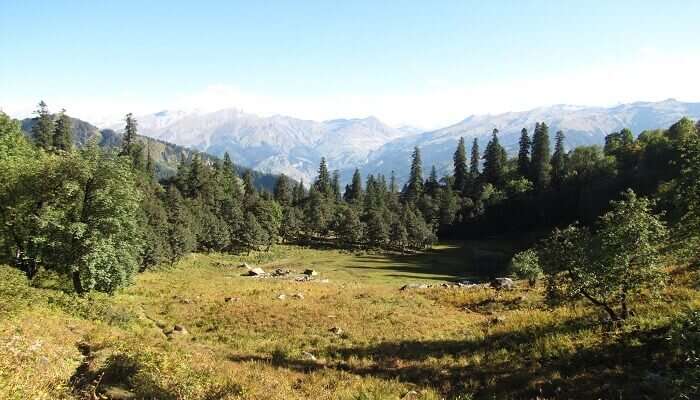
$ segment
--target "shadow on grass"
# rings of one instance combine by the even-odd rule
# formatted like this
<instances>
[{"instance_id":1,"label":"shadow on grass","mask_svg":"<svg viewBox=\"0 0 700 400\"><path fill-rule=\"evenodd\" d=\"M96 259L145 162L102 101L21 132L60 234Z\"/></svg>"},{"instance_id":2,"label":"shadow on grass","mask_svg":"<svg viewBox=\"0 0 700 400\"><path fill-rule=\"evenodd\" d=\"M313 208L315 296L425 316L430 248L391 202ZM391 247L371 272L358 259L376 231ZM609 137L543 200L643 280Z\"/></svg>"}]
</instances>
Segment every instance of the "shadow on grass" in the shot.
<instances>
[{"instance_id":1,"label":"shadow on grass","mask_svg":"<svg viewBox=\"0 0 700 400\"><path fill-rule=\"evenodd\" d=\"M347 265L351 269L376 270L399 273L387 276L440 280L463 278L476 278L476 280L487 280L504 274L514 252L512 244L506 241L476 241L452 242L447 245L415 254L383 253L379 255L357 255L358 265Z\"/></svg>"},{"instance_id":2,"label":"shadow on grass","mask_svg":"<svg viewBox=\"0 0 700 400\"><path fill-rule=\"evenodd\" d=\"M321 369L333 369L359 375L406 382L436 389L449 398L464 393L474 394L476 398L570 399L609 398L668 398L670 389L658 384L666 380L660 373L672 363L664 341L666 330L635 332L610 336L599 345L551 355L538 356L532 347L537 338L552 335L575 335L583 330L593 328L590 320L580 319L558 324L545 325L514 332L490 334L481 339L385 342L365 347L327 348L328 361L290 359L284 354L274 354L270 357L250 356L231 356L230 361L243 362L249 361L266 362L274 366L307 373ZM475 353L479 353L478 362L460 363L460 355L466 360Z\"/></svg>"}]
</instances>

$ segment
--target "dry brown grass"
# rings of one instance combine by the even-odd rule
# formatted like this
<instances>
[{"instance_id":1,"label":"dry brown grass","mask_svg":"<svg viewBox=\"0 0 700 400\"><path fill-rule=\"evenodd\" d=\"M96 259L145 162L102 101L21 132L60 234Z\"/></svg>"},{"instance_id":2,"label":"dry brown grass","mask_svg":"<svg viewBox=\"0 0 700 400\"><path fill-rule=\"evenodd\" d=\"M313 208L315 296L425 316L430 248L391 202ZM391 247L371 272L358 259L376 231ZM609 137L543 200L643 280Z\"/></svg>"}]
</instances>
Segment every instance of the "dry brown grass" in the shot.
<instances>
[{"instance_id":1,"label":"dry brown grass","mask_svg":"<svg viewBox=\"0 0 700 400\"><path fill-rule=\"evenodd\" d=\"M0 398L81 398L110 386L121 386L144 398L175 399L399 399L413 390L420 399L457 398L611 398L658 398L659 385L646 385L647 374L674 365L657 340L666 326L686 309L700 308L700 296L696 288L674 285L659 298L649 299L638 306L636 315L623 330L604 332L597 312L583 305L551 308L544 304L541 288L497 292L486 288L468 290L438 287L443 280L481 272L467 256L476 250L451 245L421 256L386 256L280 246L271 253L239 257L215 254L190 256L174 268L140 274L135 285L115 295L77 299L53 289L23 288L16 271L1 267L0 295L6 316L0 318ZM270 270L279 267L294 269L315 268L328 283L243 277L238 265L243 260ZM420 281L433 284L434 288L400 291L402 284ZM176 323L185 327L189 334L165 336ZM493 261L499 246L483 249ZM18 292L27 301L12 298L11 291ZM676 278L689 284L687 273ZM89 357L84 365L81 350ZM329 331L338 326L342 334ZM301 292L303 300L291 296Z\"/></svg>"}]
</instances>

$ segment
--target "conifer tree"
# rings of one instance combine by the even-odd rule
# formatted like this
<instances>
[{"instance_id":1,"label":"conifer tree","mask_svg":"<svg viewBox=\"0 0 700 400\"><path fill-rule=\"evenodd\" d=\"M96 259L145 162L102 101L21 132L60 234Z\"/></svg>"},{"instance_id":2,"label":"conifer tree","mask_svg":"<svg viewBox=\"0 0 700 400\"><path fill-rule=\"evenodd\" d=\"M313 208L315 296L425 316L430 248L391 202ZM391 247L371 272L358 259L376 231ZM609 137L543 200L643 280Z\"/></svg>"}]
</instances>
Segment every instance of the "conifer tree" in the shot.
<instances>
[{"instance_id":1,"label":"conifer tree","mask_svg":"<svg viewBox=\"0 0 700 400\"><path fill-rule=\"evenodd\" d=\"M389 190L392 195L398 191L398 186L397 181L394 170L392 170L391 173Z\"/></svg>"},{"instance_id":2,"label":"conifer tree","mask_svg":"<svg viewBox=\"0 0 700 400\"><path fill-rule=\"evenodd\" d=\"M292 190L290 186L289 179L283 174L281 174L278 179L275 185L274 190L274 199L279 203L284 206L291 205L292 199Z\"/></svg>"},{"instance_id":3,"label":"conifer tree","mask_svg":"<svg viewBox=\"0 0 700 400\"><path fill-rule=\"evenodd\" d=\"M425 186L425 190L426 194L434 198L435 198L440 187L438 180L437 173L436 169L434 165L432 165L431 170L429 177L426 181Z\"/></svg>"},{"instance_id":4,"label":"conifer tree","mask_svg":"<svg viewBox=\"0 0 700 400\"><path fill-rule=\"evenodd\" d=\"M59 115L55 125L52 141L53 147L55 150L68 151L72 149L72 124L70 118L66 113L64 108Z\"/></svg>"},{"instance_id":5,"label":"conifer tree","mask_svg":"<svg viewBox=\"0 0 700 400\"><path fill-rule=\"evenodd\" d=\"M350 203L356 203L358 204L362 202L363 192L362 186L361 175L358 169L356 168L353 175L351 184L349 187L349 191L346 196L345 200Z\"/></svg>"},{"instance_id":6,"label":"conifer tree","mask_svg":"<svg viewBox=\"0 0 700 400\"><path fill-rule=\"evenodd\" d=\"M560 187L563 181L566 167L566 155L564 147L564 134L561 130L556 133L555 140L555 150L552 156L551 163L551 178L552 184L556 187Z\"/></svg>"},{"instance_id":7,"label":"conifer tree","mask_svg":"<svg viewBox=\"0 0 700 400\"><path fill-rule=\"evenodd\" d=\"M253 177L252 173L250 169L249 169L247 170L246 170L243 176L243 181L245 193L248 197L256 197L257 195L257 190L255 186Z\"/></svg>"},{"instance_id":8,"label":"conifer tree","mask_svg":"<svg viewBox=\"0 0 700 400\"><path fill-rule=\"evenodd\" d=\"M293 204L296 206L300 205L306 196L306 192L304 186L303 179L300 180L300 181L295 187L293 191Z\"/></svg>"},{"instance_id":9,"label":"conifer tree","mask_svg":"<svg viewBox=\"0 0 700 400\"><path fill-rule=\"evenodd\" d=\"M340 202L341 200L341 194L342 196L340 185L340 177L339 173L336 169L332 175L331 186L333 197L333 198L336 202Z\"/></svg>"},{"instance_id":10,"label":"conifer tree","mask_svg":"<svg viewBox=\"0 0 700 400\"><path fill-rule=\"evenodd\" d=\"M519 142L519 148L517 164L518 170L518 174L522 177L529 177L530 161L530 150L532 145L527 129L523 128L521 131L521 136Z\"/></svg>"},{"instance_id":11,"label":"conifer tree","mask_svg":"<svg viewBox=\"0 0 700 400\"><path fill-rule=\"evenodd\" d=\"M470 167L469 172L471 180L474 181L479 177L479 166L480 152L477 138L474 138L473 141L471 151Z\"/></svg>"},{"instance_id":12,"label":"conifer tree","mask_svg":"<svg viewBox=\"0 0 700 400\"><path fill-rule=\"evenodd\" d=\"M502 183L504 179L505 171L506 153L504 148L500 144L498 138L498 130L494 128L491 141L488 143L483 157L484 161L483 177L485 182L490 183L494 185L498 185Z\"/></svg>"},{"instance_id":13,"label":"conifer tree","mask_svg":"<svg viewBox=\"0 0 700 400\"><path fill-rule=\"evenodd\" d=\"M45 102L41 101L38 106L38 108L34 113L38 115L35 123L32 128L32 135L37 146L46 150L50 150L52 146L52 138L54 131L54 123L52 115L51 115Z\"/></svg>"},{"instance_id":14,"label":"conifer tree","mask_svg":"<svg viewBox=\"0 0 700 400\"><path fill-rule=\"evenodd\" d=\"M548 129L547 125L544 122L536 124L532 145L530 176L533 183L538 190L543 190L549 185L551 177L550 176L550 147Z\"/></svg>"},{"instance_id":15,"label":"conifer tree","mask_svg":"<svg viewBox=\"0 0 700 400\"><path fill-rule=\"evenodd\" d=\"M423 191L422 163L419 148L415 146L412 156L412 160L410 172L409 181L407 185L403 196L406 202L413 203L417 201L422 195Z\"/></svg>"},{"instance_id":16,"label":"conifer tree","mask_svg":"<svg viewBox=\"0 0 700 400\"><path fill-rule=\"evenodd\" d=\"M120 154L122 156L129 156L132 160L133 167L137 169L144 169L143 152L143 146L137 142L137 122L131 113L127 113L125 120L125 127L124 134L122 138L122 148Z\"/></svg>"},{"instance_id":17,"label":"conifer tree","mask_svg":"<svg viewBox=\"0 0 700 400\"><path fill-rule=\"evenodd\" d=\"M314 184L316 190L324 196L331 197L332 191L331 179L326 162L325 157L322 157L320 162L317 179Z\"/></svg>"},{"instance_id":18,"label":"conifer tree","mask_svg":"<svg viewBox=\"0 0 700 400\"><path fill-rule=\"evenodd\" d=\"M465 187L467 186L468 176L466 154L464 138L460 137L458 144L457 149L454 154L453 158L454 168L454 189L460 193L464 191Z\"/></svg>"}]
</instances>

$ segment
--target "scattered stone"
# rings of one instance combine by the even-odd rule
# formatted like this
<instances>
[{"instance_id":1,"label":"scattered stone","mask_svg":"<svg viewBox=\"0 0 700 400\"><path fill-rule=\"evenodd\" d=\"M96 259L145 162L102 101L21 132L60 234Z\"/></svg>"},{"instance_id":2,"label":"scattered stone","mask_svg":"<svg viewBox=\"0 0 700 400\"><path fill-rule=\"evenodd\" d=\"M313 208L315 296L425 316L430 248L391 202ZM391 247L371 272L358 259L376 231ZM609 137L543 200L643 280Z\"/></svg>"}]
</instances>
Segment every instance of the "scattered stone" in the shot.
<instances>
[{"instance_id":1,"label":"scattered stone","mask_svg":"<svg viewBox=\"0 0 700 400\"><path fill-rule=\"evenodd\" d=\"M119 386L115 386L105 385L100 390L101 394L105 396L105 398L113 400L128 400L136 398L136 394L124 388Z\"/></svg>"},{"instance_id":2,"label":"scattered stone","mask_svg":"<svg viewBox=\"0 0 700 400\"><path fill-rule=\"evenodd\" d=\"M281 294L277 296L277 299L280 300L285 300L287 296L285 294Z\"/></svg>"},{"instance_id":3,"label":"scattered stone","mask_svg":"<svg viewBox=\"0 0 700 400\"><path fill-rule=\"evenodd\" d=\"M291 274L292 271L288 270L289 269L277 268L271 274L271 276L276 277L286 276L290 274Z\"/></svg>"},{"instance_id":4,"label":"scattered stone","mask_svg":"<svg viewBox=\"0 0 700 400\"><path fill-rule=\"evenodd\" d=\"M172 339L173 337L178 336L184 336L189 334L189 333L185 328L184 326L179 324L175 324L172 329L163 330L163 332L167 337Z\"/></svg>"},{"instance_id":5,"label":"scattered stone","mask_svg":"<svg viewBox=\"0 0 700 400\"><path fill-rule=\"evenodd\" d=\"M500 324L505 322L505 317L499 316L492 318L490 321L491 324L494 325Z\"/></svg>"},{"instance_id":6,"label":"scattered stone","mask_svg":"<svg viewBox=\"0 0 700 400\"><path fill-rule=\"evenodd\" d=\"M305 269L303 273L304 275L311 276L317 276L318 274L318 272L312 269Z\"/></svg>"},{"instance_id":7,"label":"scattered stone","mask_svg":"<svg viewBox=\"0 0 700 400\"><path fill-rule=\"evenodd\" d=\"M251 268L248 263L243 263L239 265L239 268L242 268L251 269Z\"/></svg>"},{"instance_id":8,"label":"scattered stone","mask_svg":"<svg viewBox=\"0 0 700 400\"><path fill-rule=\"evenodd\" d=\"M314 279L310 276L304 275L303 276L299 276L295 278L295 281L300 282L304 282L313 280Z\"/></svg>"},{"instance_id":9,"label":"scattered stone","mask_svg":"<svg viewBox=\"0 0 700 400\"><path fill-rule=\"evenodd\" d=\"M256 267L256 268L249 269L248 274L250 276L263 276L265 275L265 271L261 268L260 267Z\"/></svg>"},{"instance_id":10,"label":"scattered stone","mask_svg":"<svg viewBox=\"0 0 700 400\"><path fill-rule=\"evenodd\" d=\"M229 302L233 301L236 302L240 300L240 298L238 297L225 297L224 300L225 302Z\"/></svg>"},{"instance_id":11,"label":"scattered stone","mask_svg":"<svg viewBox=\"0 0 700 400\"><path fill-rule=\"evenodd\" d=\"M514 283L512 279L510 278L504 277L500 277L502 278L496 278L491 282L491 286L494 288L498 290L503 289L511 289L514 287Z\"/></svg>"},{"instance_id":12,"label":"scattered stone","mask_svg":"<svg viewBox=\"0 0 700 400\"><path fill-rule=\"evenodd\" d=\"M402 395L401 400L418 400L420 397L420 393L414 390L412 390L408 392L403 396Z\"/></svg>"},{"instance_id":13,"label":"scattered stone","mask_svg":"<svg viewBox=\"0 0 700 400\"><path fill-rule=\"evenodd\" d=\"M304 295L301 293L296 293L291 296L297 299L302 299L302 300L304 299Z\"/></svg>"},{"instance_id":14,"label":"scattered stone","mask_svg":"<svg viewBox=\"0 0 700 400\"><path fill-rule=\"evenodd\" d=\"M317 361L317 359L312 353L304 351L303 353L302 351L302 359L304 360L313 361Z\"/></svg>"},{"instance_id":15,"label":"scattered stone","mask_svg":"<svg viewBox=\"0 0 700 400\"><path fill-rule=\"evenodd\" d=\"M432 286L427 284L421 283L410 283L412 284L407 284L401 287L400 290L402 291L412 289L426 289L431 287Z\"/></svg>"},{"instance_id":16,"label":"scattered stone","mask_svg":"<svg viewBox=\"0 0 700 400\"><path fill-rule=\"evenodd\" d=\"M174 331L185 332L186 332L186 330L184 326L179 324L175 324L173 327Z\"/></svg>"},{"instance_id":17,"label":"scattered stone","mask_svg":"<svg viewBox=\"0 0 700 400\"><path fill-rule=\"evenodd\" d=\"M185 298L181 300L181 303L184 304L191 304L192 302L193 301L187 298Z\"/></svg>"},{"instance_id":18,"label":"scattered stone","mask_svg":"<svg viewBox=\"0 0 700 400\"><path fill-rule=\"evenodd\" d=\"M340 327L336 326L334 326L328 330L331 332L337 335L342 335L344 331Z\"/></svg>"}]
</instances>

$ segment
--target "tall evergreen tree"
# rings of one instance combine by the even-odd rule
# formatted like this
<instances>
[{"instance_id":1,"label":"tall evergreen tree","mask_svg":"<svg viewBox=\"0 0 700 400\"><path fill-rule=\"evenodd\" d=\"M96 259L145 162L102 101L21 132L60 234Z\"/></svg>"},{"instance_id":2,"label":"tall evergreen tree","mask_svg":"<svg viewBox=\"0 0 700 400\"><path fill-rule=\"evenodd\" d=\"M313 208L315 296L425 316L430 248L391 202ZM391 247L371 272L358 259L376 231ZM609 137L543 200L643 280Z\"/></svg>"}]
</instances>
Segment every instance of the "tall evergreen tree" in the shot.
<instances>
[{"instance_id":1,"label":"tall evergreen tree","mask_svg":"<svg viewBox=\"0 0 700 400\"><path fill-rule=\"evenodd\" d=\"M341 201L341 194L342 196L340 185L340 177L339 172L336 170L332 173L331 186L333 197L333 199L337 202Z\"/></svg>"},{"instance_id":2,"label":"tall evergreen tree","mask_svg":"<svg viewBox=\"0 0 700 400\"><path fill-rule=\"evenodd\" d=\"M541 123L536 123L532 146L530 175L531 180L537 189L541 190L545 188L549 185L551 177L550 174L550 143L548 131L548 126L543 122Z\"/></svg>"},{"instance_id":3,"label":"tall evergreen tree","mask_svg":"<svg viewBox=\"0 0 700 400\"><path fill-rule=\"evenodd\" d=\"M440 187L439 183L436 169L434 165L432 165L430 174L425 184L425 193L434 198L435 198Z\"/></svg>"},{"instance_id":4,"label":"tall evergreen tree","mask_svg":"<svg viewBox=\"0 0 700 400\"><path fill-rule=\"evenodd\" d=\"M325 196L330 197L332 193L332 187L330 174L326 162L325 157L322 157L320 163L318 171L318 175L316 180L314 184L316 190L321 194Z\"/></svg>"},{"instance_id":5,"label":"tall evergreen tree","mask_svg":"<svg viewBox=\"0 0 700 400\"><path fill-rule=\"evenodd\" d=\"M37 116L36 122L32 128L32 132L35 143L40 147L46 150L50 150L52 146L52 138L54 131L54 125L53 116L51 115L45 102L41 101L38 106L38 109L34 112Z\"/></svg>"},{"instance_id":6,"label":"tall evergreen tree","mask_svg":"<svg viewBox=\"0 0 700 400\"><path fill-rule=\"evenodd\" d=\"M52 140L53 147L55 150L68 151L72 149L72 124L70 118L66 113L64 108L60 113L56 122Z\"/></svg>"},{"instance_id":7,"label":"tall evergreen tree","mask_svg":"<svg viewBox=\"0 0 700 400\"><path fill-rule=\"evenodd\" d=\"M469 172L471 180L474 181L479 177L479 166L480 152L477 138L474 138L473 141L471 151L470 165Z\"/></svg>"},{"instance_id":8,"label":"tall evergreen tree","mask_svg":"<svg viewBox=\"0 0 700 400\"><path fill-rule=\"evenodd\" d=\"M530 163L530 152L532 143L529 136L527 129L523 128L521 131L521 136L519 142L519 148L517 164L518 170L518 174L523 177L529 177Z\"/></svg>"},{"instance_id":9,"label":"tall evergreen tree","mask_svg":"<svg viewBox=\"0 0 700 400\"><path fill-rule=\"evenodd\" d=\"M293 191L293 204L296 206L300 205L306 196L306 192L304 186L303 179L300 180L300 181L295 187Z\"/></svg>"},{"instance_id":10,"label":"tall evergreen tree","mask_svg":"<svg viewBox=\"0 0 700 400\"><path fill-rule=\"evenodd\" d=\"M137 142L137 122L131 113L127 113L125 120L125 127L124 134L122 138L122 148L120 154L122 156L129 156L132 160L132 165L137 169L143 169L144 163L143 145Z\"/></svg>"},{"instance_id":11,"label":"tall evergreen tree","mask_svg":"<svg viewBox=\"0 0 700 400\"><path fill-rule=\"evenodd\" d=\"M564 147L564 134L561 130L556 133L555 140L555 150L552 156L551 163L551 178L552 184L556 187L560 187L563 182L566 165L566 155Z\"/></svg>"},{"instance_id":12,"label":"tall evergreen tree","mask_svg":"<svg viewBox=\"0 0 700 400\"><path fill-rule=\"evenodd\" d=\"M394 169L393 171L392 169L391 173L389 190L392 195L398 191L398 186L396 177Z\"/></svg>"},{"instance_id":13,"label":"tall evergreen tree","mask_svg":"<svg viewBox=\"0 0 700 400\"><path fill-rule=\"evenodd\" d=\"M460 193L464 191L464 190L467 185L468 177L466 154L464 138L460 137L457 148L455 152L453 157L454 171L454 189Z\"/></svg>"},{"instance_id":14,"label":"tall evergreen tree","mask_svg":"<svg viewBox=\"0 0 700 400\"><path fill-rule=\"evenodd\" d=\"M253 197L257 196L257 190L255 186L253 177L252 172L249 168L248 170L246 170L243 176L243 182L244 186L245 194L250 197Z\"/></svg>"},{"instance_id":15,"label":"tall evergreen tree","mask_svg":"<svg viewBox=\"0 0 700 400\"><path fill-rule=\"evenodd\" d=\"M423 187L422 164L419 147L415 146L412 156L412 160L410 172L409 181L405 189L404 196L405 201L410 202L415 202L423 195Z\"/></svg>"},{"instance_id":16,"label":"tall evergreen tree","mask_svg":"<svg viewBox=\"0 0 700 400\"><path fill-rule=\"evenodd\" d=\"M362 202L363 193L361 175L359 169L356 168L353 174L352 182L349 188L350 189L347 195L345 200L351 203L358 203Z\"/></svg>"},{"instance_id":17,"label":"tall evergreen tree","mask_svg":"<svg viewBox=\"0 0 700 400\"><path fill-rule=\"evenodd\" d=\"M283 206L287 206L291 204L292 200L292 189L290 185L289 179L283 174L281 174L278 179L275 185L274 190L274 199Z\"/></svg>"},{"instance_id":18,"label":"tall evergreen tree","mask_svg":"<svg viewBox=\"0 0 700 400\"><path fill-rule=\"evenodd\" d=\"M498 138L498 129L493 130L492 138L487 145L483 158L484 162L483 177L485 182L498 186L503 182L505 173L506 153L504 148L500 144Z\"/></svg>"}]
</instances>

